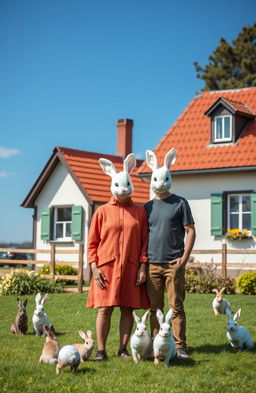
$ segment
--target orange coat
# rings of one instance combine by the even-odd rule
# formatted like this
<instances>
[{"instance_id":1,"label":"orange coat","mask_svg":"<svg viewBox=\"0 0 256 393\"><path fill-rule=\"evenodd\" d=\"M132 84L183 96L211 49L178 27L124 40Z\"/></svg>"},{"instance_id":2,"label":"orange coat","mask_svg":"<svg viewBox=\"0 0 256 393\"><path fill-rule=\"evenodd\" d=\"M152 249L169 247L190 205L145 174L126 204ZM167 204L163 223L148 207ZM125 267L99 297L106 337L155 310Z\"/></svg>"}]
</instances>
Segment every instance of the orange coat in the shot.
<instances>
[{"instance_id":1,"label":"orange coat","mask_svg":"<svg viewBox=\"0 0 256 393\"><path fill-rule=\"evenodd\" d=\"M88 244L88 263L96 262L98 266L106 276L106 289L99 289L92 277L90 289L87 301L87 307L120 306L125 306L133 308L144 309L149 308L149 304L145 284L136 287L137 274L141 263L148 263L147 252L148 232L147 215L144 208L133 204L132 199L124 204L119 203L113 196L108 203L98 208L92 219L89 235Z\"/></svg>"}]
</instances>

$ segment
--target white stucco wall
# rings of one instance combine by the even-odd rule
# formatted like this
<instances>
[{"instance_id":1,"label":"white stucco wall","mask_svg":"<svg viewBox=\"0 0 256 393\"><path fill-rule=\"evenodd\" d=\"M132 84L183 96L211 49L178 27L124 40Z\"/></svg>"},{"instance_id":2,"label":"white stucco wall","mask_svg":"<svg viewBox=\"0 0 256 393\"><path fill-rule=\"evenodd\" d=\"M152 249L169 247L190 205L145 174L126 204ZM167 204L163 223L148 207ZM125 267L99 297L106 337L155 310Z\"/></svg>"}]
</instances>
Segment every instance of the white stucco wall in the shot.
<instances>
[{"instance_id":1,"label":"white stucco wall","mask_svg":"<svg viewBox=\"0 0 256 393\"><path fill-rule=\"evenodd\" d=\"M41 213L43 208L50 207L61 206L59 207L76 205L83 206L84 212L84 226L82 243L84 243L84 267L87 268L87 258L86 254L88 231L89 203L88 203L70 175L65 167L60 163L59 163L48 180L46 184L35 202L38 210L37 212L36 231L36 249L50 249L50 243L41 239ZM79 243L71 241L69 242L58 242L56 247L58 248L74 250L79 248ZM71 255L59 254L57 256L57 260L66 261L78 261L78 255ZM37 254L37 260L50 260L50 254Z\"/></svg>"},{"instance_id":2,"label":"white stucco wall","mask_svg":"<svg viewBox=\"0 0 256 393\"><path fill-rule=\"evenodd\" d=\"M246 172L240 172L239 177L237 173L223 173L202 175L188 175L172 176L173 179L172 192L187 199L190 205L193 214L197 235L194 250L221 249L222 245L222 237L211 236L210 226L211 222L211 204L210 195L213 193L219 193L237 191L256 190L256 173L251 171ZM256 239L254 236L253 240L247 240L227 242L228 249L256 249ZM228 262L248 263L251 262L256 263L256 255L233 255L228 255ZM195 261L208 262L212 261L216 263L221 262L221 255L217 254L193 254Z\"/></svg>"}]
</instances>

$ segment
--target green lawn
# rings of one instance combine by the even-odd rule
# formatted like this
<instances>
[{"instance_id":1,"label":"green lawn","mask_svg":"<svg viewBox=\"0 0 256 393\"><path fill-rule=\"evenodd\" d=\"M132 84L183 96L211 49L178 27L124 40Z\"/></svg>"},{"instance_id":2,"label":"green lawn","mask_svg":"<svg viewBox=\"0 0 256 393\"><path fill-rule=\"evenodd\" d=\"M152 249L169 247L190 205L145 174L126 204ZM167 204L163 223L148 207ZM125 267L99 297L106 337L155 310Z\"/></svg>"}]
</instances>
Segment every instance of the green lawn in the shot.
<instances>
[{"instance_id":1,"label":"green lawn","mask_svg":"<svg viewBox=\"0 0 256 393\"><path fill-rule=\"evenodd\" d=\"M118 346L118 326L119 312L117 308L113 315L111 332L108 342L108 351L109 361L102 363L96 364L90 360L80 365L79 371L76 375L70 372L68 368L63 369L59 377L55 373L55 366L38 363L44 341L44 337L35 337L32 333L32 324L31 320L34 307L34 296L28 296L29 331L27 335L19 337L11 334L9 328L17 309L16 304L16 296L0 296L0 392L13 392L36 393L93 392L106 393L123 392L170 393L217 392L222 393L241 392L246 393L255 392L255 380L256 350L249 352L244 352L233 350L228 343L226 337L226 316L215 316L212 310L211 303L214 295L206 295L188 294L185 303L187 315L187 340L192 358L186 361L175 360L170 368L165 368L162 364L155 366L151 361L141 362L137 366L131 361L124 360L116 357ZM45 308L58 333L58 338L61 345L69 344L82 341L76 332L80 329L92 329L95 339L95 319L97 310L87 309L84 306L87 294L50 294L48 303ZM242 307L242 312L239 324L246 326L251 333L255 342L256 334L255 313L256 297L252 297L240 295L226 295L232 306L233 312Z\"/></svg>"}]
</instances>

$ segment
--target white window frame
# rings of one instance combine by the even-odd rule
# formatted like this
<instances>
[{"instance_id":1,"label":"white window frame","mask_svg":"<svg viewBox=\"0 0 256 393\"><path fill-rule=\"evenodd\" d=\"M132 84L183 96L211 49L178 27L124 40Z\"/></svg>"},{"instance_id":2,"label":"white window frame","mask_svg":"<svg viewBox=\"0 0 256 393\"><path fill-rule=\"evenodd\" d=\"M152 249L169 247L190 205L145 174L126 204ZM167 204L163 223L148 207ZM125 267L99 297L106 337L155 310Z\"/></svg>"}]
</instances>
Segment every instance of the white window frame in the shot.
<instances>
[{"instance_id":1,"label":"white window frame","mask_svg":"<svg viewBox=\"0 0 256 393\"><path fill-rule=\"evenodd\" d=\"M248 212L242 211L242 197L245 196L250 196L251 198L251 194L249 193L241 193L243 194L235 193L231 193L227 195L227 227L230 228L230 216L233 214L238 214L238 228L241 232L244 229L248 230L248 231L251 235L251 228L242 228L242 217L244 213L248 213L252 214L251 208ZM230 197L232 196L238 196L239 198L239 208L238 213L234 213L230 212Z\"/></svg>"},{"instance_id":2,"label":"white window frame","mask_svg":"<svg viewBox=\"0 0 256 393\"><path fill-rule=\"evenodd\" d=\"M214 142L222 142L231 141L232 139L232 125L233 117L230 115L220 115L218 116L214 116ZM224 119L226 118L230 118L230 136L229 138L225 138L224 135ZM222 119L222 136L221 138L217 138L217 121L218 119Z\"/></svg>"},{"instance_id":3,"label":"white window frame","mask_svg":"<svg viewBox=\"0 0 256 393\"><path fill-rule=\"evenodd\" d=\"M60 209L70 208L71 212L71 216L72 214L72 207L70 206L57 206L55 207L54 208L54 240L61 241L68 241L72 240L72 236L66 236L67 229L66 228L67 224L70 224L70 227L72 224L72 215L71 217L71 221L58 221L57 218L57 210ZM57 237L57 228L56 230L57 224L62 224L63 226L63 237Z\"/></svg>"}]
</instances>

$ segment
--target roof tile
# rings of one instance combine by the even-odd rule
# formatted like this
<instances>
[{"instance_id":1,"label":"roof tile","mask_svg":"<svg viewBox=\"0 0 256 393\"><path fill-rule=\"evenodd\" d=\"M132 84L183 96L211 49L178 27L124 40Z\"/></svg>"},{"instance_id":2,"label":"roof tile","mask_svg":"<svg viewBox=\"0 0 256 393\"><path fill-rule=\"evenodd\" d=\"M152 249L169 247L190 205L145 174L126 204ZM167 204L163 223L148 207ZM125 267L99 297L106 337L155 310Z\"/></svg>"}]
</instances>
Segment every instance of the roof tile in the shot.
<instances>
[{"instance_id":1,"label":"roof tile","mask_svg":"<svg viewBox=\"0 0 256 393\"><path fill-rule=\"evenodd\" d=\"M154 150L160 166L163 165L164 158L167 151L173 147L177 148L177 159L173 167L172 172L178 171L202 169L222 168L256 166L256 119L250 120L246 127L242 132L238 141L234 144L229 144L214 146L210 146L210 119L204 114L217 100L220 96L241 113L253 115L256 113L256 87L251 88L240 89L229 91L214 91L204 92L194 98L172 126L161 139L159 143ZM145 160L138 170L138 173L150 172Z\"/></svg>"}]
</instances>

